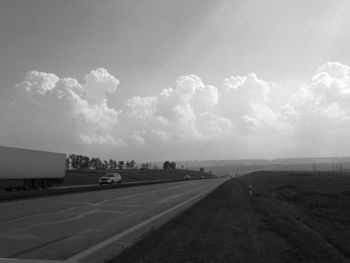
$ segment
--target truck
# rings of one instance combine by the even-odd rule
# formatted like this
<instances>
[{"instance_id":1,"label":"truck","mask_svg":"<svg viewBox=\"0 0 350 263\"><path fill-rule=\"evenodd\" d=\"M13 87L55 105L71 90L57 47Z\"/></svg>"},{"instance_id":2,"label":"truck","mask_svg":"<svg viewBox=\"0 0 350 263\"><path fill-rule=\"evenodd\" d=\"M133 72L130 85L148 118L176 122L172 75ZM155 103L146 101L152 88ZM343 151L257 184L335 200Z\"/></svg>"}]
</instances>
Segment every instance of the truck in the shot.
<instances>
[{"instance_id":1,"label":"truck","mask_svg":"<svg viewBox=\"0 0 350 263\"><path fill-rule=\"evenodd\" d=\"M12 189L20 190L45 189L50 187L53 182L62 182L65 176L65 170L66 154L25 149L0 146L0 188L10 192Z\"/></svg>"}]
</instances>

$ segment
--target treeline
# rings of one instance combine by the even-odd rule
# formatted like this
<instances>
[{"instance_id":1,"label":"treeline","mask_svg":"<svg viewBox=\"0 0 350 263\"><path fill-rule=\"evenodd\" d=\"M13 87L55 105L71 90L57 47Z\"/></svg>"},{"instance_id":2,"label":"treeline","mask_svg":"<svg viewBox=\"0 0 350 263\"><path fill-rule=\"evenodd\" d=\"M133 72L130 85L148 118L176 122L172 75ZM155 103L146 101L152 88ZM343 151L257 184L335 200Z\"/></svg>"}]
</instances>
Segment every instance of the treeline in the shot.
<instances>
[{"instance_id":1,"label":"treeline","mask_svg":"<svg viewBox=\"0 0 350 263\"><path fill-rule=\"evenodd\" d=\"M175 170L176 168L176 164L175 162L165 161L163 164L163 169L166 170Z\"/></svg>"},{"instance_id":2,"label":"treeline","mask_svg":"<svg viewBox=\"0 0 350 263\"><path fill-rule=\"evenodd\" d=\"M70 154L66 159L66 169L77 170L106 170L139 169L134 160L128 161L117 161L112 159L106 160L102 160L98 157L93 157L91 158L87 156L82 155ZM154 164L150 163L140 163L140 169L144 170L153 169L160 169L160 167ZM165 161L163 164L163 170L176 170L176 162Z\"/></svg>"},{"instance_id":3,"label":"treeline","mask_svg":"<svg viewBox=\"0 0 350 263\"><path fill-rule=\"evenodd\" d=\"M128 168L137 168L136 163L134 160L123 162L125 161L117 161L112 159L106 160L101 160L101 159L97 157L93 157L91 158L87 156L82 155L70 154L66 160L66 169L72 169L77 170L82 169L103 170L112 170Z\"/></svg>"}]
</instances>

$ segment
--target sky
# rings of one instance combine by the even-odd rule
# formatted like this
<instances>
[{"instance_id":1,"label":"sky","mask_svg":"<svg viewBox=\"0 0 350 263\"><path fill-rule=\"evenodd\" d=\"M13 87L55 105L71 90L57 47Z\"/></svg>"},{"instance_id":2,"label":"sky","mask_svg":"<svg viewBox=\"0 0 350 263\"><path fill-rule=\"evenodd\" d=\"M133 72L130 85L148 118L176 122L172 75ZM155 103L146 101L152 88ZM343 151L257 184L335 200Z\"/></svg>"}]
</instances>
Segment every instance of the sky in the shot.
<instances>
[{"instance_id":1,"label":"sky","mask_svg":"<svg viewBox=\"0 0 350 263\"><path fill-rule=\"evenodd\" d=\"M142 1L86 0L0 0L0 145L68 153L74 153L120 160L160 161L169 160L215 160L224 159L350 156L350 80L350 7L350 1L344 0L303 1L271 0L148 0Z\"/></svg>"}]
</instances>

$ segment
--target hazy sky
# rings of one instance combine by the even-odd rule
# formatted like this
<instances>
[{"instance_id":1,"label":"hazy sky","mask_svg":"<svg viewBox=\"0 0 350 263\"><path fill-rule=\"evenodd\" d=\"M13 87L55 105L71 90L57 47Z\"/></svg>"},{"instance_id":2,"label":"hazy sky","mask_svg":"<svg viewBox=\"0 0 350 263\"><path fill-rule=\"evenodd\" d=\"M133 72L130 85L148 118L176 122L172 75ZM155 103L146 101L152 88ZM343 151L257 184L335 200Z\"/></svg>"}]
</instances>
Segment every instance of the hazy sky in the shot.
<instances>
[{"instance_id":1,"label":"hazy sky","mask_svg":"<svg viewBox=\"0 0 350 263\"><path fill-rule=\"evenodd\" d=\"M306 1L262 0L147 0L143 1L40 0L0 0L0 145L101 156L107 158L145 160L155 160L265 158L307 156L350 156L350 151L350 77L350 0L312 0Z\"/></svg>"}]
</instances>

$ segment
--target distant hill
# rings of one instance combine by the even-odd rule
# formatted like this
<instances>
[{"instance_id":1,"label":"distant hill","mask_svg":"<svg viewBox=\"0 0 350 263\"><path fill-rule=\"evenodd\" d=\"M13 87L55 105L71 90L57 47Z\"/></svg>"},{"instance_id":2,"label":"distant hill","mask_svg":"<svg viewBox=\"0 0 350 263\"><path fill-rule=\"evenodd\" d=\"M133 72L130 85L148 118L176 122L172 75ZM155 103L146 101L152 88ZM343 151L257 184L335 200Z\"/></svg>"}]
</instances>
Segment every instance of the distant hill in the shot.
<instances>
[{"instance_id":1,"label":"distant hill","mask_svg":"<svg viewBox=\"0 0 350 263\"><path fill-rule=\"evenodd\" d=\"M303 158L293 158L263 159L247 159L225 160L192 160L176 161L177 168L180 169L182 168L192 170L199 171L200 167L203 167L205 172L211 171L214 175L222 176L234 173L240 173L255 170L275 170L286 171L290 170L301 171L341 171L350 170L350 157L307 157ZM153 162L152 164L162 168L163 163L161 162Z\"/></svg>"}]
</instances>

